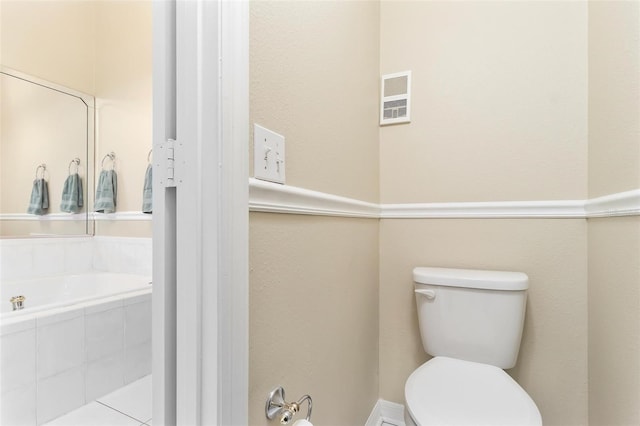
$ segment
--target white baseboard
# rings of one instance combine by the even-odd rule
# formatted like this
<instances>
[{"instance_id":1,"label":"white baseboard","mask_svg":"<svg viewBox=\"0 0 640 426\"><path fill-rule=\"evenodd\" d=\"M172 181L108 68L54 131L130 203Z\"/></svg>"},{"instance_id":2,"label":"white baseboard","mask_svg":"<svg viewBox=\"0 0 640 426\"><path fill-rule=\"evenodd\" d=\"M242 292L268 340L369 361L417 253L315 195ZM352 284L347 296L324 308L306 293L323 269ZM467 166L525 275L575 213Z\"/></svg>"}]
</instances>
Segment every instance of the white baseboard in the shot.
<instances>
[{"instance_id":1,"label":"white baseboard","mask_svg":"<svg viewBox=\"0 0 640 426\"><path fill-rule=\"evenodd\" d=\"M386 424L396 426L405 426L404 419L404 407L403 405L380 399L379 399L375 405L365 425L366 426L379 426Z\"/></svg>"}]
</instances>

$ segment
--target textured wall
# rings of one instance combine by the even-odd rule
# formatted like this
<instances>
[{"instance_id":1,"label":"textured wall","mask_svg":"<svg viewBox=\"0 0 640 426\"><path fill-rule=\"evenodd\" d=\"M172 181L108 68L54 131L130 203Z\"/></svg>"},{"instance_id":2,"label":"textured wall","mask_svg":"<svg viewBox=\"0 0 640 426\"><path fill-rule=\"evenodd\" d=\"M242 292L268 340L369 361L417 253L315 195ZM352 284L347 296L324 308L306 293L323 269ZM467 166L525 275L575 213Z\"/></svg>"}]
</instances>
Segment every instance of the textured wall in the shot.
<instances>
[{"instance_id":1,"label":"textured wall","mask_svg":"<svg viewBox=\"0 0 640 426\"><path fill-rule=\"evenodd\" d=\"M589 197L595 197L640 188L640 1L621 1L611 2L589 1L589 186Z\"/></svg>"},{"instance_id":2,"label":"textured wall","mask_svg":"<svg viewBox=\"0 0 640 426\"><path fill-rule=\"evenodd\" d=\"M640 217L589 219L589 419L592 426L640 424L640 294ZM640 188L640 2L589 2L589 3L589 194L593 197Z\"/></svg>"},{"instance_id":3,"label":"textured wall","mask_svg":"<svg viewBox=\"0 0 640 426\"><path fill-rule=\"evenodd\" d=\"M253 425L269 424L264 415L264 400L276 385L284 386L287 398L295 399L308 392L314 399L313 421L316 425L363 425L378 397L378 220L251 213L250 218L250 334L249 423ZM377 2L269 2L250 2L250 105L251 123L257 123L286 136L286 184L377 202L378 197L378 133L377 122L379 6Z\"/></svg>"},{"instance_id":4,"label":"textured wall","mask_svg":"<svg viewBox=\"0 0 640 426\"><path fill-rule=\"evenodd\" d=\"M374 219L350 219L255 213L250 214L250 352L249 425L270 425L264 414L264 401L273 388L281 384L285 389L288 400L295 400L308 393L314 400L313 423L319 425L350 426L364 424L378 397L378 221Z\"/></svg>"},{"instance_id":5,"label":"textured wall","mask_svg":"<svg viewBox=\"0 0 640 426\"><path fill-rule=\"evenodd\" d=\"M626 217L589 220L589 418L591 426L614 425L640 425L640 333L640 217Z\"/></svg>"},{"instance_id":6,"label":"textured wall","mask_svg":"<svg viewBox=\"0 0 640 426\"><path fill-rule=\"evenodd\" d=\"M250 4L250 61L251 121L286 136L286 170L287 184L368 201L378 202L378 130L377 126L378 106L378 50L379 6L377 2L331 2L257 1ZM250 164L253 168L253 142L251 138Z\"/></svg>"}]
</instances>

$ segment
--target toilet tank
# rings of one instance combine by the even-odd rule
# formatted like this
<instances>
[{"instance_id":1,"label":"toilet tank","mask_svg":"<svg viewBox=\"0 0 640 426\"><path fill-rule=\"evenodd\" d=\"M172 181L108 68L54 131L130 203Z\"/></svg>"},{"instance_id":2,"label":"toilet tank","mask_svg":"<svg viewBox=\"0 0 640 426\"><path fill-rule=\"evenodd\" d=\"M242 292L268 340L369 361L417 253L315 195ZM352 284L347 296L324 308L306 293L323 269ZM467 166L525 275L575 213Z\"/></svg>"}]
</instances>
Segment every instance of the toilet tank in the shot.
<instances>
[{"instance_id":1,"label":"toilet tank","mask_svg":"<svg viewBox=\"0 0 640 426\"><path fill-rule=\"evenodd\" d=\"M515 367L522 335L526 305L526 293L528 286L528 276L520 272L493 271L426 267L416 267L413 272L420 332L425 351L433 356L442 356L493 365L503 369Z\"/></svg>"}]
</instances>

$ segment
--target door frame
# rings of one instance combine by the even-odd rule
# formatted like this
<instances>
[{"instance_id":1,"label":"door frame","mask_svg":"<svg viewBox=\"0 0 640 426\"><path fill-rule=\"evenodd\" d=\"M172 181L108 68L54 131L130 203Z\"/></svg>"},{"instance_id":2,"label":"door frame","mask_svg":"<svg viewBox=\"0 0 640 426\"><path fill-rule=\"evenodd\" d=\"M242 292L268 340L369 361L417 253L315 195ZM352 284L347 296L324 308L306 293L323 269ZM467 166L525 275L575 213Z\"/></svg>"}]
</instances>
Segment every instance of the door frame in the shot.
<instances>
[{"instance_id":1,"label":"door frame","mask_svg":"<svg viewBox=\"0 0 640 426\"><path fill-rule=\"evenodd\" d=\"M165 1L154 1L153 132L154 164L153 271L153 422L159 424L209 424L246 425L248 421L248 166L249 111L248 72L248 2L195 0ZM168 167L175 165L172 179Z\"/></svg>"}]
</instances>

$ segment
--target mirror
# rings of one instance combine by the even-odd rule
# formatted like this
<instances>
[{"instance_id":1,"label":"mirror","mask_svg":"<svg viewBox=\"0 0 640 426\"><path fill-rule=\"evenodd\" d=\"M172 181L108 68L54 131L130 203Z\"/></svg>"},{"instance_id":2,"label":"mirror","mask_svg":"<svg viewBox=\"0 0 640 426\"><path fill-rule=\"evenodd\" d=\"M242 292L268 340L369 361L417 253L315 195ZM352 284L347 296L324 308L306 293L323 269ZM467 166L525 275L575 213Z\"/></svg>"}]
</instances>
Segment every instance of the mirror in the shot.
<instances>
[{"instance_id":1,"label":"mirror","mask_svg":"<svg viewBox=\"0 0 640 426\"><path fill-rule=\"evenodd\" d=\"M0 237L30 236L51 236L92 234L93 228L87 212L91 202L93 183L94 109L94 97L8 68L1 68L0 76ZM34 181L42 177L46 182L48 206L37 212L28 213ZM66 193L70 195L74 191L73 203L62 206L63 191L67 177L77 173L78 177L73 187L69 186Z\"/></svg>"}]
</instances>

